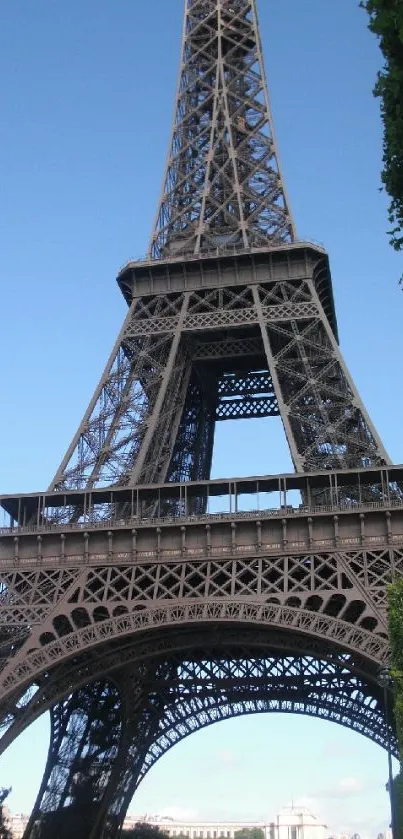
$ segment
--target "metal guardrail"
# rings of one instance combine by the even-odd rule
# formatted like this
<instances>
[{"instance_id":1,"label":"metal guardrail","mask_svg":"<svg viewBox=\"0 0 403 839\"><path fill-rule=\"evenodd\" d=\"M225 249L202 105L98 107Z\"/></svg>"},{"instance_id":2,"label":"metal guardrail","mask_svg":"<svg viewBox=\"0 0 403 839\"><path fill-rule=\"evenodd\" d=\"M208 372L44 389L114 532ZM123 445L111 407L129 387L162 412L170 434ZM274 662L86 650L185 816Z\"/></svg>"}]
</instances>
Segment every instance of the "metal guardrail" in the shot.
<instances>
[{"instance_id":1,"label":"metal guardrail","mask_svg":"<svg viewBox=\"0 0 403 839\"><path fill-rule=\"evenodd\" d=\"M278 508L263 510L216 512L191 515L187 514L171 516L133 516L125 518L117 517L112 517L99 520L88 520L69 523L50 523L0 528L0 536L32 534L39 533L90 530L114 528L133 529L139 526L144 527L158 527L162 525L176 525L206 523L215 521L256 520L267 518L281 518L312 515L362 512L395 508L403 509L403 500L390 499L385 501L369 502L364 502L360 504L350 504L343 502L337 504Z\"/></svg>"},{"instance_id":2,"label":"metal guardrail","mask_svg":"<svg viewBox=\"0 0 403 839\"><path fill-rule=\"evenodd\" d=\"M216 560L224 557L235 560L248 554L267 556L267 557L288 554L295 552L303 553L335 550L336 546L334 538L314 540L308 545L304 540L290 541L285 545L280 542L232 546L228 545L213 546L208 552L205 547L191 547L171 549L152 550L118 551L98 553L67 553L63 555L37 556L20 557L16 560L9 557L5 559L0 559L0 568L9 568L11 564L21 568L29 566L48 565L79 566L100 563L116 562L131 563L135 559L137 563L152 561L177 561L179 557L185 560L202 559ZM403 536L392 536L390 541L387 536L367 537L363 541L357 536L339 538L336 549L346 549L392 545L401 545Z\"/></svg>"},{"instance_id":3,"label":"metal guardrail","mask_svg":"<svg viewBox=\"0 0 403 839\"><path fill-rule=\"evenodd\" d=\"M244 254L253 254L266 253L271 250L275 251L284 250L290 250L296 247L313 246L325 251L324 244L313 239L299 239L290 243L272 244L268 241L267 245L263 247L246 247L242 244L223 247L219 247L206 251L204 250L196 254L190 250L175 251L160 258L154 258L148 255L135 258L129 258L125 264L121 266L118 272L118 276L133 265L151 265L168 262L199 261L204 258L209 258L231 256L238 256Z\"/></svg>"}]
</instances>

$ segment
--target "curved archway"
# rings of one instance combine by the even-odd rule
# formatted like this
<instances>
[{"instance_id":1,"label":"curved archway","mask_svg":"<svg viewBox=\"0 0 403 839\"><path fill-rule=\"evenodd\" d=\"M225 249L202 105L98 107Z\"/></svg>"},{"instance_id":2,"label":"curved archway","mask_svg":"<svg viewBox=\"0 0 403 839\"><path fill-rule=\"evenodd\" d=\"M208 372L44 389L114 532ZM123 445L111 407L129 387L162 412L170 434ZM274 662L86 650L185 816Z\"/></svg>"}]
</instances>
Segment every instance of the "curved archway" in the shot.
<instances>
[{"instance_id":1,"label":"curved archway","mask_svg":"<svg viewBox=\"0 0 403 839\"><path fill-rule=\"evenodd\" d=\"M115 645L94 647L98 654L91 663L89 655L81 663L81 685L66 701L65 723L67 727L77 696L91 698L102 666L104 675L119 693L119 714L124 723L116 756L97 816L97 825L106 820L116 825L121 822L135 790L155 762L179 741L193 732L220 720L249 713L278 712L307 714L339 723L363 734L384 747L389 737L381 691L376 682L376 666L363 657L335 647L324 638L313 643L309 635L265 627L224 623L220 625L182 626L179 630L149 632L139 638L132 635L124 648L124 637L117 658ZM65 770L66 754L59 736L58 746L51 747L52 755L35 811L35 818L43 818L55 825L47 809L49 801L57 802L51 785L68 801L73 800L68 784L63 786L62 769L56 756L63 753ZM71 680L73 660L68 668L59 668L59 689L65 691ZM45 702L57 704L40 685L37 692L37 707L43 709ZM54 813L60 818L60 806L54 806ZM70 751L71 766L75 760L74 752ZM122 667L122 652L126 661ZM79 671L73 668L76 679Z\"/></svg>"},{"instance_id":2,"label":"curved archway","mask_svg":"<svg viewBox=\"0 0 403 839\"><path fill-rule=\"evenodd\" d=\"M387 660L388 650L387 637L333 616L293 606L228 598L224 600L163 603L151 605L105 619L104 612L101 618L74 630L66 615L64 620L59 616L58 624L64 626L60 636L51 640L47 632L31 637L4 669L0 679L0 689L3 707L7 710L11 699L16 704L19 695L44 673L50 673L61 663L113 640L121 639L156 629L169 629L194 625L236 624L268 627L280 630L284 629L316 638L325 638L344 650L362 655L379 664Z\"/></svg>"}]
</instances>

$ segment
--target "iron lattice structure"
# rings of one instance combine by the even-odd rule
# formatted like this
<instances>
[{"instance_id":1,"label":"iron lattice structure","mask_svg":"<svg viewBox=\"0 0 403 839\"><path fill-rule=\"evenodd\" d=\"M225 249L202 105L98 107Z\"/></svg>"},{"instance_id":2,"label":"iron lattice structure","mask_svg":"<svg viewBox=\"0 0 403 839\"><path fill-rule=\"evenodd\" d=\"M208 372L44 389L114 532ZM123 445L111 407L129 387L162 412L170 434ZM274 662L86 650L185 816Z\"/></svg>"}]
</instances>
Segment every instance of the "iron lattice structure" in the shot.
<instances>
[{"instance_id":1,"label":"iron lattice structure","mask_svg":"<svg viewBox=\"0 0 403 839\"><path fill-rule=\"evenodd\" d=\"M230 244L243 247L265 246L269 243L279 244L295 240L295 232L280 171L272 118L264 72L255 3L244 0L194 0L186 4L180 74L173 130L162 195L149 254L155 258L173 255L180 250L196 254Z\"/></svg>"},{"instance_id":2,"label":"iron lattice structure","mask_svg":"<svg viewBox=\"0 0 403 839\"><path fill-rule=\"evenodd\" d=\"M117 280L130 309L88 409L46 494L2 498L12 522L0 534L1 615L0 658L1 750L45 710L51 710L51 743L43 780L25 838L116 839L134 789L161 754L195 729L238 714L266 711L306 713L334 720L396 750L391 711L377 682L378 669L388 658L386 591L389 580L403 573L402 471L390 463L340 354L328 256L322 248L297 240L280 169L263 67L255 0L187 0L177 101L163 192L147 259L126 265ZM215 422L232 419L281 416L296 474L210 481ZM299 492L300 506L288 504L290 490Z\"/></svg>"},{"instance_id":3,"label":"iron lattice structure","mask_svg":"<svg viewBox=\"0 0 403 839\"><path fill-rule=\"evenodd\" d=\"M329 660L282 653L281 648L271 651L266 638L264 654L256 655L256 637L250 650L246 645L233 648L226 638L218 639L219 648L197 648L197 637L193 637L192 655L170 655L168 659L161 656L114 673L111 681L97 680L92 684L92 698L97 700L95 715L87 690L79 690L68 700L58 705L53 712L49 770L45 775L40 792L42 835L67 837L73 823L77 831L88 830L99 820L105 790L111 777L115 775L107 822L109 832L115 831L123 809L127 808L138 785L155 762L169 749L185 737L205 726L246 713L281 712L319 716L346 725L385 746L388 734L378 696L373 696L369 687L358 673L352 673L341 656L331 656ZM130 721L123 738L118 689L130 699L124 710ZM34 828L36 816L34 811L28 831ZM68 759L72 748L74 752L73 766Z\"/></svg>"},{"instance_id":4,"label":"iron lattice structure","mask_svg":"<svg viewBox=\"0 0 403 839\"><path fill-rule=\"evenodd\" d=\"M163 262L129 265L118 280L132 301L124 326L88 410L51 485L56 491L121 484L130 485L178 480L196 480L209 477L216 420L281 415L296 471L376 465L388 462L387 455L367 414L344 363L335 337L328 294L330 281L326 257L315 248L298 244L284 251L255 251L235 256L222 255L185 262ZM182 288L188 284L193 290L167 291L171 286ZM159 293L151 293L154 286L162 288Z\"/></svg>"}]
</instances>

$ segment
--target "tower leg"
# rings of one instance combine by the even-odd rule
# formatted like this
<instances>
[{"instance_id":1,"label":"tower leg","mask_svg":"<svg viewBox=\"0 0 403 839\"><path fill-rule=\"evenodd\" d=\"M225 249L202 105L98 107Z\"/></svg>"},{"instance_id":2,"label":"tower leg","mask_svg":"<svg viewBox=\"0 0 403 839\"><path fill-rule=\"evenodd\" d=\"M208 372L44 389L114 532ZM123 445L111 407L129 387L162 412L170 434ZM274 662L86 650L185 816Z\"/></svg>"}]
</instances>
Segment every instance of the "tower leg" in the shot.
<instances>
[{"instance_id":1,"label":"tower leg","mask_svg":"<svg viewBox=\"0 0 403 839\"><path fill-rule=\"evenodd\" d=\"M252 291L269 370L272 378L285 431L296 471L363 467L388 463L388 456L374 428L344 363L336 340L320 302L312 280L288 281L265 286L254 286ZM272 312L275 307L281 310L281 318L274 320Z\"/></svg>"},{"instance_id":2,"label":"tower leg","mask_svg":"<svg viewBox=\"0 0 403 839\"><path fill-rule=\"evenodd\" d=\"M121 742L99 816L89 835L89 839L114 839L120 835L120 830L132 797L144 773L144 766L148 755L162 728L166 709L172 699L172 681L176 681L175 663L168 661L152 662L123 671L121 686L124 712L122 718L123 726ZM165 681L169 682L165 690Z\"/></svg>"},{"instance_id":3,"label":"tower leg","mask_svg":"<svg viewBox=\"0 0 403 839\"><path fill-rule=\"evenodd\" d=\"M55 706L51 713L51 742L44 776L35 806L24 834L24 839L77 839L115 839L118 835L147 754L158 733L166 701L160 682L169 664L160 665L156 674L157 664L150 664L124 668L113 675L113 682L92 683L74 693L68 700Z\"/></svg>"},{"instance_id":4,"label":"tower leg","mask_svg":"<svg viewBox=\"0 0 403 839\"><path fill-rule=\"evenodd\" d=\"M134 792L149 769L165 752L187 735L207 725L239 714L283 711L308 714L340 723L364 734L381 745L392 744L396 754L395 732L390 729L380 689L376 682L360 675L361 662L350 661L351 671L346 668L345 655L324 649L323 658L301 651L294 639L295 649L291 650L286 639L276 635L274 647L255 635L231 636L229 643L215 631L212 647L194 638L195 646L144 661L133 661L113 672L110 682L93 682L53 709L51 746L44 779L24 839L72 839L117 839ZM257 648L249 647L247 639L252 637Z\"/></svg>"},{"instance_id":5,"label":"tower leg","mask_svg":"<svg viewBox=\"0 0 403 839\"><path fill-rule=\"evenodd\" d=\"M112 767L118 753L122 727L121 714L121 698L117 688L112 682L97 682L78 690L63 703L59 703L51 712L51 739L47 763L39 794L24 835L24 839L70 839L88 839L92 827L110 779Z\"/></svg>"}]
</instances>

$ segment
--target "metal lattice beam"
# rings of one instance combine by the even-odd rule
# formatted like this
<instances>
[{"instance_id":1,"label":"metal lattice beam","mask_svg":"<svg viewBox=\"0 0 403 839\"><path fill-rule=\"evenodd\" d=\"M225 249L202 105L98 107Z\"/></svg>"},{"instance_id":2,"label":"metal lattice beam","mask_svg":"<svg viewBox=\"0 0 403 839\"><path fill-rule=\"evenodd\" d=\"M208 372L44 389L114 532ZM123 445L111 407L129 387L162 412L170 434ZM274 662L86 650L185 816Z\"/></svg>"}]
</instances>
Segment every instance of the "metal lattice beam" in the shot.
<instances>
[{"instance_id":1,"label":"metal lattice beam","mask_svg":"<svg viewBox=\"0 0 403 839\"><path fill-rule=\"evenodd\" d=\"M371 466L389 462L388 456L354 385L316 291L312 276L305 279L199 290L180 294L168 293L135 299L89 408L50 487L59 491L122 484L127 485L209 477L215 419L275 415L280 412L296 471ZM232 346L239 349L238 332L249 347L260 347L259 357L246 356L242 363L243 378L237 387L235 371L240 369L240 355L228 356ZM224 384L232 389L232 397L220 392ZM228 355L215 360L211 357L219 351ZM258 382L255 370L264 371ZM200 359L201 346L205 360Z\"/></svg>"},{"instance_id":2,"label":"metal lattice beam","mask_svg":"<svg viewBox=\"0 0 403 839\"><path fill-rule=\"evenodd\" d=\"M6 499L16 525L0 535L0 722L4 727L1 750L46 709L52 709L51 744L45 774L25 838L115 839L134 790L151 766L169 748L196 729L236 714L277 711L311 714L344 724L382 745L395 741L375 675L388 656L386 593L390 578L403 575L403 509L400 487L378 466L390 462L340 354L328 259L324 249L297 240L280 169L264 72L255 0L186 0L181 64L172 137L160 203L147 260L126 266L118 279L130 309L87 411L50 486L51 499ZM229 507L225 513L209 514L208 498L215 420L281 415L298 480L302 506L294 510L286 502L286 476L276 478L280 508L240 512L237 502L252 481L228 481ZM350 468L375 467L370 481L344 476Z\"/></svg>"},{"instance_id":3,"label":"metal lattice beam","mask_svg":"<svg viewBox=\"0 0 403 839\"><path fill-rule=\"evenodd\" d=\"M267 91L259 34L255 0L186 0L181 65L171 143L163 189L150 251L154 258L175 254L179 251L198 253L234 244L242 247L259 246L291 242L296 236L280 171L272 118Z\"/></svg>"},{"instance_id":4,"label":"metal lattice beam","mask_svg":"<svg viewBox=\"0 0 403 839\"><path fill-rule=\"evenodd\" d=\"M245 374L241 372L227 373L218 380L218 402L215 419L220 420L275 416L279 416L279 409L273 386L272 379L267 371L259 371Z\"/></svg>"},{"instance_id":5,"label":"metal lattice beam","mask_svg":"<svg viewBox=\"0 0 403 839\"><path fill-rule=\"evenodd\" d=\"M258 654L252 649L221 646L220 652L205 645L192 651L152 660L148 663L128 665L122 670L111 674L112 684L118 685L120 698L112 687L106 720L113 711L114 725L109 725L108 741L102 738L97 720L104 724L105 684L97 683L91 685L94 699L98 691L101 702L97 714L91 722L85 692L79 691L66 702L52 713L52 736L47 769L25 839L33 837L39 824L45 838L57 829L62 833L77 825L78 812L87 829L85 835L92 839L99 836L105 827L108 838L116 835L134 791L154 763L170 748L191 733L212 723L246 713L277 712L302 713L341 723L385 746L390 737L395 753L397 749L394 731L388 731L380 686L365 681L356 670L353 660L333 653L326 659L277 650L271 654ZM106 763L99 760L100 749L113 740L116 744ZM84 758L86 770L85 777L81 770ZM121 729L119 741L113 735ZM90 786L91 799L85 798Z\"/></svg>"}]
</instances>

